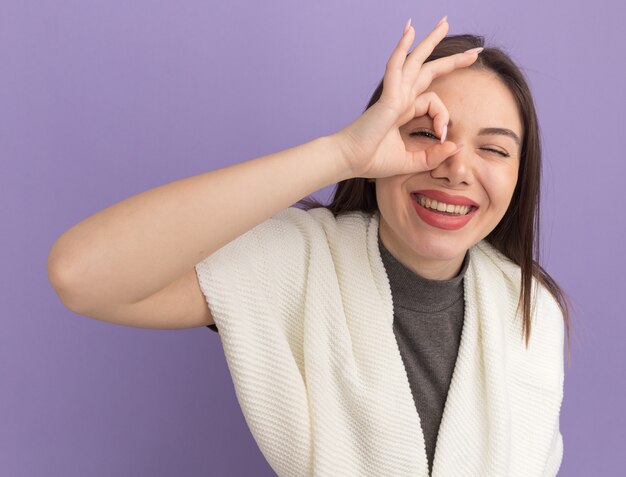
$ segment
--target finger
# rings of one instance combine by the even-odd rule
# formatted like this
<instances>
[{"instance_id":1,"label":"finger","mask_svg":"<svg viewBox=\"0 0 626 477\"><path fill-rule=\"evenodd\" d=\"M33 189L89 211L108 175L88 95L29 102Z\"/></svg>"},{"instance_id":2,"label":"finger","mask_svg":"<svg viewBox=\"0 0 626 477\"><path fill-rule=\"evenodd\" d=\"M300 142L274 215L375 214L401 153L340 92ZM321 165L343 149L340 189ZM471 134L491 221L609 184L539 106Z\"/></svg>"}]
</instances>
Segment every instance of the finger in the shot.
<instances>
[{"instance_id":1,"label":"finger","mask_svg":"<svg viewBox=\"0 0 626 477\"><path fill-rule=\"evenodd\" d=\"M402 77L402 69L408 51L413 42L415 34L415 30L410 26L406 33L402 36L387 62L385 73L383 80L383 91L395 91L399 87Z\"/></svg>"},{"instance_id":2,"label":"finger","mask_svg":"<svg viewBox=\"0 0 626 477\"><path fill-rule=\"evenodd\" d=\"M443 144L438 143L424 150L406 151L416 172L421 172L434 169L447 158L461 150L464 144L456 144L448 141Z\"/></svg>"},{"instance_id":3,"label":"finger","mask_svg":"<svg viewBox=\"0 0 626 477\"><path fill-rule=\"evenodd\" d=\"M433 128L438 135L442 138L444 127L449 123L449 111L439 96L435 92L429 91L417 97L415 101L415 117L420 117L427 114L433 119Z\"/></svg>"},{"instance_id":4,"label":"finger","mask_svg":"<svg viewBox=\"0 0 626 477\"><path fill-rule=\"evenodd\" d=\"M403 75L408 80L410 84L414 84L421 67L437 45L447 34L449 26L446 20L433 29L413 50L404 60Z\"/></svg>"},{"instance_id":5,"label":"finger","mask_svg":"<svg viewBox=\"0 0 626 477\"><path fill-rule=\"evenodd\" d=\"M420 70L414 88L418 91L424 91L435 78L442 76L458 69L472 65L478 57L478 53L475 52L471 53L459 53L441 58L425 63Z\"/></svg>"}]
</instances>

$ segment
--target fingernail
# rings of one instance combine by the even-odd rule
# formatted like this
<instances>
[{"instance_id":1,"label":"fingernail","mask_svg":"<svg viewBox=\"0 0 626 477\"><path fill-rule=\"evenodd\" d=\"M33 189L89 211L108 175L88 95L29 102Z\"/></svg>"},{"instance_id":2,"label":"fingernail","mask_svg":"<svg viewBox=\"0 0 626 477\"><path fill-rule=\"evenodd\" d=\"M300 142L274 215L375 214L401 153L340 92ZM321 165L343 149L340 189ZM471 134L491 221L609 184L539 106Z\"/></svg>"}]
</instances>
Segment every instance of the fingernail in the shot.
<instances>
[{"instance_id":1,"label":"fingernail","mask_svg":"<svg viewBox=\"0 0 626 477\"><path fill-rule=\"evenodd\" d=\"M457 148L451 155L455 154L461 150L463 148L464 144L462 143L457 145Z\"/></svg>"},{"instance_id":2,"label":"fingernail","mask_svg":"<svg viewBox=\"0 0 626 477\"><path fill-rule=\"evenodd\" d=\"M442 24L443 22L447 21L447 15L443 17L437 24L435 28L436 28Z\"/></svg>"},{"instance_id":3,"label":"fingernail","mask_svg":"<svg viewBox=\"0 0 626 477\"><path fill-rule=\"evenodd\" d=\"M447 124L443 126L443 131L441 139L441 143L443 144L447 135L447 128L448 128Z\"/></svg>"},{"instance_id":4,"label":"fingernail","mask_svg":"<svg viewBox=\"0 0 626 477\"><path fill-rule=\"evenodd\" d=\"M406 24L404 28L403 35L404 37L409 30L411 22L411 18L410 17Z\"/></svg>"},{"instance_id":5,"label":"fingernail","mask_svg":"<svg viewBox=\"0 0 626 477\"><path fill-rule=\"evenodd\" d=\"M485 49L482 47L477 47L479 48L475 48L467 50L463 53L475 53L473 52L479 53L483 51Z\"/></svg>"}]
</instances>

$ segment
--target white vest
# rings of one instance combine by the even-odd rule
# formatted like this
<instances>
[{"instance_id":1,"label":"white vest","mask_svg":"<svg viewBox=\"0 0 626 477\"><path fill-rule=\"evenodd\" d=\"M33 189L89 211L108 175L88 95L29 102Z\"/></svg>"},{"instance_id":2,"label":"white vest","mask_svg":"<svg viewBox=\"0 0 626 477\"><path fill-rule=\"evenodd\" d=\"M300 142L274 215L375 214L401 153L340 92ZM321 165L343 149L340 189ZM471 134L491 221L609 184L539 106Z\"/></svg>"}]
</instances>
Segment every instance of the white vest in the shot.
<instances>
[{"instance_id":1,"label":"white vest","mask_svg":"<svg viewBox=\"0 0 626 477\"><path fill-rule=\"evenodd\" d=\"M401 355L393 331L393 307L390 285L378 248L379 213L352 212L335 218L325 207L306 211L291 206L245 233L196 265L198 280L217 325L238 400L247 423L263 455L279 476L357 477L361 476L428 477L428 467L423 434ZM432 476L528 477L556 475L563 456L563 442L558 423L563 394L564 367L563 362L564 326L562 314L554 297L541 285L531 291L536 298L529 349L525 348L520 314L515 315L521 281L521 269L484 240L470 249L470 262L464 278L465 316L459 351L438 434Z\"/></svg>"}]
</instances>

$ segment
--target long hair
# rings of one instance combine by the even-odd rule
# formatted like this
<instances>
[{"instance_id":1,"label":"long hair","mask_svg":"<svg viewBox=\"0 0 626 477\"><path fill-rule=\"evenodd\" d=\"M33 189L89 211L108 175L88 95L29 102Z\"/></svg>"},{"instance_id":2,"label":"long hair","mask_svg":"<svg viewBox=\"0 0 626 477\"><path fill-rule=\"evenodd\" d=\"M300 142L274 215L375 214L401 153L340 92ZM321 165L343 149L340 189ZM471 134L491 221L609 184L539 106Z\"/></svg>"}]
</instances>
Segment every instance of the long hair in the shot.
<instances>
[{"instance_id":1,"label":"long hair","mask_svg":"<svg viewBox=\"0 0 626 477\"><path fill-rule=\"evenodd\" d=\"M562 313L567 332L567 345L569 361L570 321L568 299L565 293L539 263L540 247L540 189L542 169L540 135L537 116L531 92L523 73L508 55L498 48L487 47L478 55L478 59L467 68L495 72L512 93L522 118L524 134L522 141L518 179L510 204L503 218L485 240L521 268L521 288L517 311L521 304L523 320L522 332L527 349L531 333L531 293L532 277L545 286L557 302ZM336 218L340 214L356 211L372 213L378 210L374 181L356 177L339 182L330 205L325 205L308 196L298 201L304 210L323 207L331 211ZM425 62L459 53L471 48L484 47L484 37L470 34L446 36L434 49ZM383 91L382 79L367 105L366 110L378 101Z\"/></svg>"}]
</instances>

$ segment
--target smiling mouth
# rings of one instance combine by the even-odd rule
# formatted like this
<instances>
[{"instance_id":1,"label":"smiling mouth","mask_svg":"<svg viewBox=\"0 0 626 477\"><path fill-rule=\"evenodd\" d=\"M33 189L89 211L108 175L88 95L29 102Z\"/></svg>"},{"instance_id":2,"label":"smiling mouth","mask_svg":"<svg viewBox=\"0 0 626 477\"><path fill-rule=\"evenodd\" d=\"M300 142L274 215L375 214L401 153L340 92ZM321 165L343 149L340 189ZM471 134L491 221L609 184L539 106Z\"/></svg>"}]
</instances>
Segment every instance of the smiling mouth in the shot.
<instances>
[{"instance_id":1,"label":"smiling mouth","mask_svg":"<svg viewBox=\"0 0 626 477\"><path fill-rule=\"evenodd\" d=\"M455 210L460 211L456 213L452 212L442 211L432 207L432 205L437 201L431 200L428 202L431 206L426 206L427 202L425 197L418 194L411 194L412 198L416 202L422 207L432 212L437 213L442 215L453 216L460 216L467 215L477 209L477 207L471 205L467 206L455 206ZM435 205L438 206L439 202Z\"/></svg>"}]
</instances>

